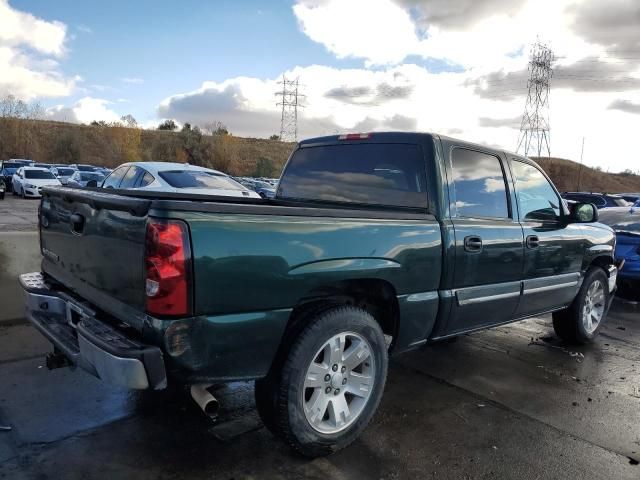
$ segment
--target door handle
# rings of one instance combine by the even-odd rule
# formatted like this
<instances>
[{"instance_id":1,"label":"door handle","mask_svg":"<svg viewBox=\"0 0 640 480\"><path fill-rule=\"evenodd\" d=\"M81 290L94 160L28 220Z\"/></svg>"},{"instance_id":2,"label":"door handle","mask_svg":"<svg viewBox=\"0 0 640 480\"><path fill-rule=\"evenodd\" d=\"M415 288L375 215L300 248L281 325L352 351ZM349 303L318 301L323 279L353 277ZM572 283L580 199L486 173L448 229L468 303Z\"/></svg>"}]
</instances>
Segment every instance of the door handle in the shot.
<instances>
[{"instance_id":1,"label":"door handle","mask_svg":"<svg viewBox=\"0 0 640 480\"><path fill-rule=\"evenodd\" d=\"M473 235L471 236L466 236L464 239L464 250L470 252L478 252L482 250L482 239L478 236Z\"/></svg>"},{"instance_id":2,"label":"door handle","mask_svg":"<svg viewBox=\"0 0 640 480\"><path fill-rule=\"evenodd\" d=\"M527 248L531 249L535 249L539 247L539 237L535 235L530 235L526 237L526 244Z\"/></svg>"},{"instance_id":3,"label":"door handle","mask_svg":"<svg viewBox=\"0 0 640 480\"><path fill-rule=\"evenodd\" d=\"M72 232L77 234L81 234L83 230L84 226L85 219L82 215L75 213L77 214L72 214L70 217L70 221Z\"/></svg>"}]
</instances>

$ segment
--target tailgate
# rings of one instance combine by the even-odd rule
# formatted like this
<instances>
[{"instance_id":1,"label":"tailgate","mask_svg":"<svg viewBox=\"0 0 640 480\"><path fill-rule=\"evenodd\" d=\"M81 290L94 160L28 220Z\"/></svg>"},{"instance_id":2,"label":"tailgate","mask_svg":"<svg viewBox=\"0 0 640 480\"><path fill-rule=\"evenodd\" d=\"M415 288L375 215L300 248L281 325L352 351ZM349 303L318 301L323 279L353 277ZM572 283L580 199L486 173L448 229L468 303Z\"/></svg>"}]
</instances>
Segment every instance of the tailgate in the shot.
<instances>
[{"instance_id":1,"label":"tailgate","mask_svg":"<svg viewBox=\"0 0 640 480\"><path fill-rule=\"evenodd\" d=\"M144 311L144 248L147 214L151 201L147 200L100 192L59 187L45 188L41 204L40 223L42 253L44 257L42 267L43 271L96 306L124 320L131 320L131 310L139 312Z\"/></svg>"}]
</instances>

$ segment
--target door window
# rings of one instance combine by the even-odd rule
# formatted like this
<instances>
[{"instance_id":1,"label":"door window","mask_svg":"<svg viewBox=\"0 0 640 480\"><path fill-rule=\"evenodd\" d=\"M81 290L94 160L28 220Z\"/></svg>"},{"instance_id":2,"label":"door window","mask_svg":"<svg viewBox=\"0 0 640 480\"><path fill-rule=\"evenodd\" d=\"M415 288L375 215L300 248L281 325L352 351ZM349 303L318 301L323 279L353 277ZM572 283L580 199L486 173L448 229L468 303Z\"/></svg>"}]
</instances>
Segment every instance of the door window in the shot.
<instances>
[{"instance_id":1,"label":"door window","mask_svg":"<svg viewBox=\"0 0 640 480\"><path fill-rule=\"evenodd\" d=\"M516 189L520 212L522 221L558 221L560 217L560 199L551 185L544 175L534 166L518 161L513 161L512 163Z\"/></svg>"},{"instance_id":2,"label":"door window","mask_svg":"<svg viewBox=\"0 0 640 480\"><path fill-rule=\"evenodd\" d=\"M123 166L116 169L108 176L103 185L103 188L118 188L121 181L125 174L129 168L129 166Z\"/></svg>"},{"instance_id":3,"label":"door window","mask_svg":"<svg viewBox=\"0 0 640 480\"><path fill-rule=\"evenodd\" d=\"M455 148L452 153L452 164L455 193L455 203L458 216L471 217L508 218L509 214L505 179L500 161L496 156L461 148Z\"/></svg>"},{"instance_id":4,"label":"door window","mask_svg":"<svg viewBox=\"0 0 640 480\"><path fill-rule=\"evenodd\" d=\"M129 170L126 173L120 185L120 189L127 189L134 188L139 175L144 171L137 166L131 166Z\"/></svg>"}]
</instances>

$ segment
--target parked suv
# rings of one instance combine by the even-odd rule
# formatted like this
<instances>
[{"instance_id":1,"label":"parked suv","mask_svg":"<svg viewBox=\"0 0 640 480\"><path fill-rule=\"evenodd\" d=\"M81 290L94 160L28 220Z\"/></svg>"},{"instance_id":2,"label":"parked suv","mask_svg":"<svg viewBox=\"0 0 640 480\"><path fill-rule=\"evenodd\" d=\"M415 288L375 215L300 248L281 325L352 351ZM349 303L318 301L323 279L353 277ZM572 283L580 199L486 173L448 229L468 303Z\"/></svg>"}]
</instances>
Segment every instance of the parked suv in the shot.
<instances>
[{"instance_id":1,"label":"parked suv","mask_svg":"<svg viewBox=\"0 0 640 480\"><path fill-rule=\"evenodd\" d=\"M629 206L632 204L619 195L600 193L574 192L566 192L561 195L565 199L583 203L593 203L599 209L613 207L622 207Z\"/></svg>"},{"instance_id":2,"label":"parked suv","mask_svg":"<svg viewBox=\"0 0 640 480\"><path fill-rule=\"evenodd\" d=\"M364 430L378 408L385 386L390 356L462 334L552 312L555 332L566 342L591 342L604 324L616 284L613 230L597 222L598 212L591 203L566 204L543 171L535 162L511 153L432 134L376 133L315 138L298 143L285 168L273 200L237 197L201 197L173 192L46 187L40 209L42 272L21 275L29 320L56 346L47 366L75 365L104 380L132 388L164 389L170 383L190 386L193 397L205 413L213 413L217 404L208 388L216 383L256 379L256 405L265 425L305 456L326 455L348 445Z\"/></svg>"}]
</instances>

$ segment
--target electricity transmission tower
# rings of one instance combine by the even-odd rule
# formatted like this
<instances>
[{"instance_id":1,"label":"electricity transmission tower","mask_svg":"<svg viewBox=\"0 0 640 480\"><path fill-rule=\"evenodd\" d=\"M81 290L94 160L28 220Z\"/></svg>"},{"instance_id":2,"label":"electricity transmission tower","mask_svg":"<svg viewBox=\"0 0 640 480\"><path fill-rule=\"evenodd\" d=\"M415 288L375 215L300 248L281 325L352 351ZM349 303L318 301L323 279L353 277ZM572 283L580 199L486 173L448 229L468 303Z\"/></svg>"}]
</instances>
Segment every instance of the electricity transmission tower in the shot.
<instances>
[{"instance_id":1,"label":"electricity transmission tower","mask_svg":"<svg viewBox=\"0 0 640 480\"><path fill-rule=\"evenodd\" d=\"M282 81L278 82L282 87L281 91L276 92L276 96L281 97L277 104L282 107L281 114L280 141L286 142L297 141L298 125L297 127L298 113L298 108L303 108L301 101L305 96L299 92L299 79L289 80L283 74Z\"/></svg>"},{"instance_id":2,"label":"electricity transmission tower","mask_svg":"<svg viewBox=\"0 0 640 480\"><path fill-rule=\"evenodd\" d=\"M543 152L550 156L549 98L550 83L553 73L552 64L555 58L551 49L545 44L538 40L532 47L528 66L529 78L527 83L528 93L520 130L517 152L526 155L542 156Z\"/></svg>"}]
</instances>

